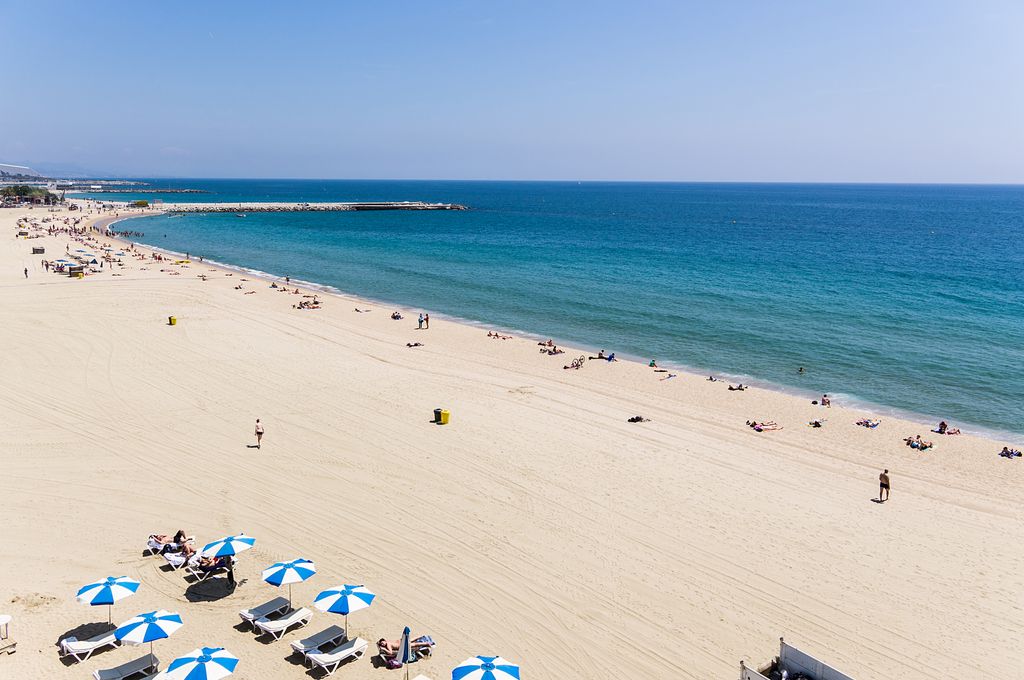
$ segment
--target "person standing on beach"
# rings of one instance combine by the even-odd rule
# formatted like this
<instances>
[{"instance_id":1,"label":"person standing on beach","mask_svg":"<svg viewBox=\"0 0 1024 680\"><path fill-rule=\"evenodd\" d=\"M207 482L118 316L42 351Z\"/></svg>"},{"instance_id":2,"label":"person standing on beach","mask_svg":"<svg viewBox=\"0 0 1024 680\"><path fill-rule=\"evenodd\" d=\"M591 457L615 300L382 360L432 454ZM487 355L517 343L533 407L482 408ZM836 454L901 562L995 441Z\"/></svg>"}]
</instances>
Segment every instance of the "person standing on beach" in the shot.
<instances>
[{"instance_id":1,"label":"person standing on beach","mask_svg":"<svg viewBox=\"0 0 1024 680\"><path fill-rule=\"evenodd\" d=\"M420 313L418 319L418 329L423 329L424 317L423 313Z\"/></svg>"},{"instance_id":2,"label":"person standing on beach","mask_svg":"<svg viewBox=\"0 0 1024 680\"><path fill-rule=\"evenodd\" d=\"M261 448L261 443L262 437L264 433L264 429L260 421L260 419L256 419L255 430L255 435L257 439L257 443L256 448L259 449Z\"/></svg>"},{"instance_id":3,"label":"person standing on beach","mask_svg":"<svg viewBox=\"0 0 1024 680\"><path fill-rule=\"evenodd\" d=\"M28 277L28 271L27 267L25 268L24 269L24 275L27 280Z\"/></svg>"},{"instance_id":4,"label":"person standing on beach","mask_svg":"<svg viewBox=\"0 0 1024 680\"><path fill-rule=\"evenodd\" d=\"M889 499L890 487L890 479L886 468L879 476L880 489L879 494L879 502L884 502ZM882 497L884 492L884 498Z\"/></svg>"},{"instance_id":5,"label":"person standing on beach","mask_svg":"<svg viewBox=\"0 0 1024 680\"><path fill-rule=\"evenodd\" d=\"M425 314L424 317L425 328L429 330L429 314Z\"/></svg>"}]
</instances>

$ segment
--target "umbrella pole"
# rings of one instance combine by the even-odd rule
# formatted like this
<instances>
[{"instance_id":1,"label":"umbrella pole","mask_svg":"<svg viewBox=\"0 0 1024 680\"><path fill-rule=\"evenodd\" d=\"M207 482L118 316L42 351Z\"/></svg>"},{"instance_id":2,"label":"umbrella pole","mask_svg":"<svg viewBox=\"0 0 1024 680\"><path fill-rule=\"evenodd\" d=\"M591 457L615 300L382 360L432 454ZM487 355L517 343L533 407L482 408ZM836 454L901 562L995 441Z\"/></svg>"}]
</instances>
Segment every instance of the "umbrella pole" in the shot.
<instances>
[{"instance_id":1,"label":"umbrella pole","mask_svg":"<svg viewBox=\"0 0 1024 680\"><path fill-rule=\"evenodd\" d=\"M108 604L108 625L112 625L112 605Z\"/></svg>"},{"instance_id":2,"label":"umbrella pole","mask_svg":"<svg viewBox=\"0 0 1024 680\"><path fill-rule=\"evenodd\" d=\"M292 586L293 585L289 584L289 611L292 607Z\"/></svg>"}]
</instances>

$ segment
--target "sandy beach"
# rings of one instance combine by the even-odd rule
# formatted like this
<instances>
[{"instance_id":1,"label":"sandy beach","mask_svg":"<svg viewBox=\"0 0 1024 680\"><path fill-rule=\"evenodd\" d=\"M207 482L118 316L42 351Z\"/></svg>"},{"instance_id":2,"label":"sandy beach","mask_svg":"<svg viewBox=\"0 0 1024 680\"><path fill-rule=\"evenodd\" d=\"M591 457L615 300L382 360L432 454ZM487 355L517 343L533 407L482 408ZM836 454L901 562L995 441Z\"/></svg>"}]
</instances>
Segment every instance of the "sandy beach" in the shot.
<instances>
[{"instance_id":1,"label":"sandy beach","mask_svg":"<svg viewBox=\"0 0 1024 680\"><path fill-rule=\"evenodd\" d=\"M875 430L854 424L869 413L756 388L740 392L686 373L671 379L638 362L586 361L580 370L562 370L581 350L547 357L532 339L494 340L481 328L433 319L429 330L417 330L416 309L393 321L390 307L322 293L323 309L293 309L302 296L271 289L268 282L194 261L184 266L136 259L79 280L44 272L40 261L79 247L65 235L16 239L17 218L66 218L39 208L0 210L0 338L4 384L0 430L0 488L4 549L0 555L0 613L9 615L18 653L0 657L0 678L83 678L141 655L143 648L121 647L69 666L58 659L57 640L85 624L107 621L105 607L88 608L73 599L79 586L112 574L140 580L139 593L113 606L114 623L156 608L180 612L186 625L154 650L164 663L201 645L223 646L241 658L236 679L309 677L287 644L344 619L317 611L310 625L271 643L237 627L239 611L284 593L260 580L260 571L275 561L303 557L316 561L319 574L293 588L295 603L308 607L318 591L340 583L364 584L379 596L372 606L349 617L351 634L372 641L366 657L338 669L337 678L399 678L368 659L378 638L396 639L405 625L438 641L433 655L411 670L439 680L471 654L499 654L521 665L525 678L736 678L740 658L759 664L777 653L779 636L860 680L1019 677L1019 634L1024 628L1024 461L996 455L1006 443L968 435L941 437L920 424L886 417ZM142 552L147 535L181 528L205 543L238 531L257 537L255 548L239 556L238 587L229 591L221 579L194 584ZM892 500L875 503L882 468L892 475ZM937 444L924 453L907 447L901 439L918 433ZM774 420L785 429L758 433L744 422ZM251 448L256 417L266 426L262 449ZM450 425L430 421L435 407L451 409Z\"/></svg>"}]
</instances>

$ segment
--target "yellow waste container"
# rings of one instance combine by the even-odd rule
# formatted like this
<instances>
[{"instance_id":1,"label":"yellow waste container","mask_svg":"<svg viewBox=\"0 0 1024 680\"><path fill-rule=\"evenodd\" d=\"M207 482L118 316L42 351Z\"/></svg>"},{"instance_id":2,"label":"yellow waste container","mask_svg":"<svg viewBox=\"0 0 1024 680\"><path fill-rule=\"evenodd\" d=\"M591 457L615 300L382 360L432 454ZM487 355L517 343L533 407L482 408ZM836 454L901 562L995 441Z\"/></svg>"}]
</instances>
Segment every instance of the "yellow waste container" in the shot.
<instances>
[{"instance_id":1,"label":"yellow waste container","mask_svg":"<svg viewBox=\"0 0 1024 680\"><path fill-rule=\"evenodd\" d=\"M80 272L78 274L77 272L76 278L80 279L84 279L84 273Z\"/></svg>"},{"instance_id":2,"label":"yellow waste container","mask_svg":"<svg viewBox=\"0 0 1024 680\"><path fill-rule=\"evenodd\" d=\"M440 424L444 425L449 423L450 417L450 410L442 410L440 416Z\"/></svg>"},{"instance_id":3,"label":"yellow waste container","mask_svg":"<svg viewBox=\"0 0 1024 680\"><path fill-rule=\"evenodd\" d=\"M169 316L168 319L168 324L172 326L176 325L177 320L175 316Z\"/></svg>"}]
</instances>

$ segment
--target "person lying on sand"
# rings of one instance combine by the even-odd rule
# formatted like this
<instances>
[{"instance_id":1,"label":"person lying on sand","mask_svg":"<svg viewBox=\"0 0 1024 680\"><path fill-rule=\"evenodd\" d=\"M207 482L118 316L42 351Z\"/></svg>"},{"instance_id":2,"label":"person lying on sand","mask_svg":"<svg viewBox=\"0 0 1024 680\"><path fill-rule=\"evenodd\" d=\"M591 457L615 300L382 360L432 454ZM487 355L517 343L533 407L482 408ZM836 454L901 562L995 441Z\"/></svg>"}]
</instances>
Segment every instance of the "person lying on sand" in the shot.
<instances>
[{"instance_id":1,"label":"person lying on sand","mask_svg":"<svg viewBox=\"0 0 1024 680\"><path fill-rule=\"evenodd\" d=\"M590 360L594 360L598 359L605 360L608 358L605 356L604 349L600 350L597 356L593 356L589 357Z\"/></svg>"},{"instance_id":2,"label":"person lying on sand","mask_svg":"<svg viewBox=\"0 0 1024 680\"><path fill-rule=\"evenodd\" d=\"M815 428L819 428L823 427L823 424L824 420L822 419L815 419L817 420L813 420L808 423L809 426Z\"/></svg>"},{"instance_id":3,"label":"person lying on sand","mask_svg":"<svg viewBox=\"0 0 1024 680\"><path fill-rule=\"evenodd\" d=\"M650 419L645 418L642 416L637 415L628 419L627 418L627 422L634 423L650 422Z\"/></svg>"},{"instance_id":4,"label":"person lying on sand","mask_svg":"<svg viewBox=\"0 0 1024 680\"><path fill-rule=\"evenodd\" d=\"M727 390L732 391L744 391L747 389L741 382L738 386L729 385Z\"/></svg>"},{"instance_id":5,"label":"person lying on sand","mask_svg":"<svg viewBox=\"0 0 1024 680\"><path fill-rule=\"evenodd\" d=\"M717 382L718 380L717 378L712 375L707 378L707 381L713 382Z\"/></svg>"},{"instance_id":6,"label":"person lying on sand","mask_svg":"<svg viewBox=\"0 0 1024 680\"><path fill-rule=\"evenodd\" d=\"M554 347L554 342L550 339L546 340L548 341L538 342L538 346Z\"/></svg>"},{"instance_id":7,"label":"person lying on sand","mask_svg":"<svg viewBox=\"0 0 1024 680\"><path fill-rule=\"evenodd\" d=\"M923 440L919 434L914 437L908 437L904 439L908 446L915 449L924 450L930 449L935 445L931 442L927 442Z\"/></svg>"},{"instance_id":8,"label":"person lying on sand","mask_svg":"<svg viewBox=\"0 0 1024 680\"><path fill-rule=\"evenodd\" d=\"M998 455L1007 458L1022 457L1022 452L1018 450L1012 450L1004 446L1002 450Z\"/></svg>"},{"instance_id":9,"label":"person lying on sand","mask_svg":"<svg viewBox=\"0 0 1024 680\"><path fill-rule=\"evenodd\" d=\"M421 343L418 342L414 343L407 343L406 346L410 348L415 347L421 347L424 345Z\"/></svg>"},{"instance_id":10,"label":"person lying on sand","mask_svg":"<svg viewBox=\"0 0 1024 680\"><path fill-rule=\"evenodd\" d=\"M747 425L758 432L780 430L784 428L773 421L770 421L759 423L755 421L747 421Z\"/></svg>"},{"instance_id":11,"label":"person lying on sand","mask_svg":"<svg viewBox=\"0 0 1024 680\"><path fill-rule=\"evenodd\" d=\"M866 419L861 419L856 422L857 425L872 429L878 427L881 421L880 420Z\"/></svg>"},{"instance_id":12,"label":"person lying on sand","mask_svg":"<svg viewBox=\"0 0 1024 680\"><path fill-rule=\"evenodd\" d=\"M402 320L403 318L401 314L397 311L396 311L391 314L390 318L394 320Z\"/></svg>"}]
</instances>

